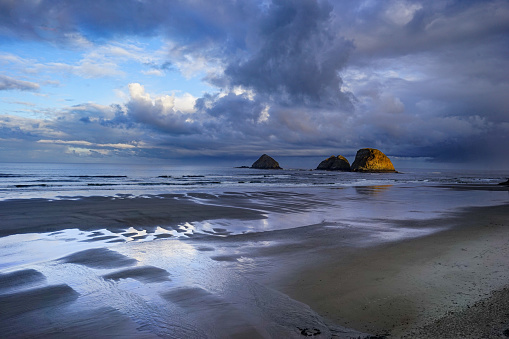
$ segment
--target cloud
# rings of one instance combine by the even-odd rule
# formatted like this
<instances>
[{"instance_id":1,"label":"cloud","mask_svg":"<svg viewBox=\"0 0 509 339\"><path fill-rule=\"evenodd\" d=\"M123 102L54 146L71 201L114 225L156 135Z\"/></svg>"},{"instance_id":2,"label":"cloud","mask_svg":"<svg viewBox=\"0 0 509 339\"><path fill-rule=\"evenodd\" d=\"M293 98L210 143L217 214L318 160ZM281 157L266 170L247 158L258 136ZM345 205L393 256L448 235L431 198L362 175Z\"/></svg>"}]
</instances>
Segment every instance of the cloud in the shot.
<instances>
[{"instance_id":1,"label":"cloud","mask_svg":"<svg viewBox=\"0 0 509 339\"><path fill-rule=\"evenodd\" d=\"M21 120L17 131L12 122L3 124L13 138L36 138L55 141L54 143L38 143L41 146L91 148L99 145L146 145L128 151L158 157L196 154L256 154L268 149L290 155L351 153L361 147L378 147L395 156L425 156L434 159L472 160L474 154L482 158L509 157L507 148L508 104L506 97L509 90L509 4L504 0L460 1L387 0L389 1L327 0L155 1L119 0L99 0L93 2L50 0L0 2L0 39L50 42L56 48L75 48L83 53L72 62L25 60L12 54L0 54L0 64L17 65L19 75L28 69L42 73L68 72L87 78L109 76L125 79L123 85L130 83L128 94L119 104L102 107L87 103L55 111L55 118L40 125L41 132ZM168 88L162 95L149 83L127 77L133 75L124 67L133 61L146 68L135 72L147 75L167 76L171 72L180 72L185 78L200 78L214 89L197 97L171 87L169 78L157 78L158 83L168 80ZM142 42L154 37L163 47L147 56ZM91 144L69 144L80 140ZM56 133L52 138L38 134Z\"/></svg>"},{"instance_id":2,"label":"cloud","mask_svg":"<svg viewBox=\"0 0 509 339\"><path fill-rule=\"evenodd\" d=\"M162 95L154 97L147 93L142 85L138 83L131 83L129 86L130 99L126 106L128 114L134 121L171 134L190 134L197 133L199 127L195 122L193 106L194 99L189 93L178 99L174 96L166 95Z\"/></svg>"},{"instance_id":3,"label":"cloud","mask_svg":"<svg viewBox=\"0 0 509 339\"><path fill-rule=\"evenodd\" d=\"M46 140L42 139L37 141L39 143L54 144L67 145L80 146L84 146L96 148L105 148L128 149L132 149L138 147L137 145L129 144L119 144L121 143L113 144L101 144L93 143L88 141L80 140Z\"/></svg>"},{"instance_id":4,"label":"cloud","mask_svg":"<svg viewBox=\"0 0 509 339\"><path fill-rule=\"evenodd\" d=\"M40 88L39 84L27 81L25 81L17 79L4 75L0 75L0 91L3 90L9 90L32 91L36 91Z\"/></svg>"},{"instance_id":5,"label":"cloud","mask_svg":"<svg viewBox=\"0 0 509 339\"><path fill-rule=\"evenodd\" d=\"M255 89L258 93L279 94L275 99L286 102L327 105L348 104L349 99L341 91L341 79L338 73L343 68L353 45L331 30L332 18L332 7L327 2L310 0L300 1L287 1L277 0L264 4L257 1L225 1L221 2L201 1L186 2L170 1L140 2L136 0L114 1L96 1L85 4L79 2L42 0L35 3L27 1L4 2L0 12L8 14L0 17L0 31L4 36L16 38L68 42L70 37L80 36L92 41L99 41L117 36L146 35L164 34L168 39L167 51L175 67L189 77L205 69L214 84L226 84L230 87L239 85ZM101 63L95 58L87 58L78 65L66 65L57 62L49 66L68 70L82 76L119 75L114 63ZM110 47L109 54L128 57L133 53L118 46ZM41 16L35 13L46 13Z\"/></svg>"},{"instance_id":6,"label":"cloud","mask_svg":"<svg viewBox=\"0 0 509 339\"><path fill-rule=\"evenodd\" d=\"M51 122L46 120L25 118L11 115L0 115L0 133L3 137L33 140L40 137L49 138L61 138L66 136L65 132L55 128Z\"/></svg>"},{"instance_id":7,"label":"cloud","mask_svg":"<svg viewBox=\"0 0 509 339\"><path fill-rule=\"evenodd\" d=\"M250 43L242 54L228 63L222 76L211 81L220 84L227 84L231 87L240 86L254 90L258 94L262 94L272 101L287 105L307 105L342 109L349 108L350 100L349 95L341 91L342 81L339 72L345 67L349 54L353 48L353 44L332 31L332 7L325 2L309 1L273 1L260 16L258 25L251 28L257 36L250 36Z\"/></svg>"},{"instance_id":8,"label":"cloud","mask_svg":"<svg viewBox=\"0 0 509 339\"><path fill-rule=\"evenodd\" d=\"M27 0L0 2L0 31L4 37L9 38L33 40L42 40L63 43L67 43L83 39L92 40L111 39L122 35L127 36L151 36L160 34L171 35L191 43L202 43L211 39L222 39L230 35L228 27L232 24L238 24L241 29L239 18L247 18L258 5L256 1L246 1L240 2L232 0L218 2L199 0L190 2L174 0L164 1L159 0L147 2L135 0L98 0L86 3L66 0L40 0L36 2Z\"/></svg>"},{"instance_id":9,"label":"cloud","mask_svg":"<svg viewBox=\"0 0 509 339\"><path fill-rule=\"evenodd\" d=\"M404 1L400 0L380 1L351 1L336 2L334 11L338 18L338 23L342 29L344 35L354 41L356 47L354 57L354 62L367 62L366 59L373 59L402 56L415 53L441 52L451 47L462 46L467 50L466 45L478 46L492 42L494 38L504 40L504 35L509 28L509 6L505 0L472 1L420 1L414 0Z\"/></svg>"},{"instance_id":10,"label":"cloud","mask_svg":"<svg viewBox=\"0 0 509 339\"><path fill-rule=\"evenodd\" d=\"M147 75L160 76L164 76L164 72L162 70L156 69L152 69L148 70L144 70L143 69L142 74Z\"/></svg>"},{"instance_id":11,"label":"cloud","mask_svg":"<svg viewBox=\"0 0 509 339\"><path fill-rule=\"evenodd\" d=\"M100 63L94 62L87 60L82 60L76 65L69 64L63 63L49 63L43 66L44 68L48 69L53 72L70 73L80 76L84 78L96 78L110 76L125 76L125 72L118 70L118 64L112 62Z\"/></svg>"},{"instance_id":12,"label":"cloud","mask_svg":"<svg viewBox=\"0 0 509 339\"><path fill-rule=\"evenodd\" d=\"M39 63L35 65L37 71L56 72L67 74L73 74L85 78L118 77L124 77L128 74L122 70L121 65L128 62L133 61L141 63L147 63L152 61L151 59L142 48L134 44L129 44L117 42L99 45L90 44L86 46L86 53L83 54L81 59L75 63L52 62L46 63Z\"/></svg>"}]
</instances>

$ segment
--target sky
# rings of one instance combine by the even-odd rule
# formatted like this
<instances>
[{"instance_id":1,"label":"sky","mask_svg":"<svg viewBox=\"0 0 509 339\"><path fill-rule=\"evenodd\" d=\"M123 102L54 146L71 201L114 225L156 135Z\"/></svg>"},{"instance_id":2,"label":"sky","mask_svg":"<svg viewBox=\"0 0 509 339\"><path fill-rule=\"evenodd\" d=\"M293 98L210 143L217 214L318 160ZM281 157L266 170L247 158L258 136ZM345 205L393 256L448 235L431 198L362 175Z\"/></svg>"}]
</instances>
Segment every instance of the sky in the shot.
<instances>
[{"instance_id":1,"label":"sky","mask_svg":"<svg viewBox=\"0 0 509 339\"><path fill-rule=\"evenodd\" d=\"M321 158L341 154L353 161L356 151L365 147L377 148L394 159L437 166L444 164L472 167L509 169L509 0L436 0L222 0L0 0L0 162L97 162L194 161L198 159L235 161L256 158L264 152L276 158Z\"/></svg>"}]
</instances>

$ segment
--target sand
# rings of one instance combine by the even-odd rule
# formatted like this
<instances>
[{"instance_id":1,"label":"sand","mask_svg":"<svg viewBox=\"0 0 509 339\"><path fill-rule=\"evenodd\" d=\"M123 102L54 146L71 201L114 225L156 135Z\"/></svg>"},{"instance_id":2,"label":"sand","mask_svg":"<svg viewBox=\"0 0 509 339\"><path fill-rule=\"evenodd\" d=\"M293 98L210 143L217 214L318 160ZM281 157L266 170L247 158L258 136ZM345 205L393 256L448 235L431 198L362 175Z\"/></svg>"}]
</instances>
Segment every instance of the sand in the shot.
<instances>
[{"instance_id":1,"label":"sand","mask_svg":"<svg viewBox=\"0 0 509 339\"><path fill-rule=\"evenodd\" d=\"M0 229L0 236L16 234L39 232L52 232L72 228L78 228L82 230L93 230L104 228L116 232L120 232L129 226L154 227L158 225L175 226L183 222L189 222L220 218L224 216L240 219L251 219L264 218L259 212L245 208L202 204L188 196L180 195L162 195L155 197L114 197L83 197L70 200L58 200L34 199L1 201L0 217L2 222Z\"/></svg>"},{"instance_id":2,"label":"sand","mask_svg":"<svg viewBox=\"0 0 509 339\"><path fill-rule=\"evenodd\" d=\"M428 194L430 200L458 198L466 194L489 194L491 187L465 187L447 186L413 191L409 188L372 187L356 188L350 201L334 201L341 191L285 190L266 192L215 192L133 198L113 198L93 197L70 200L17 200L0 202L0 256L0 328L6 337L68 337L269 338L355 338L376 335L394 338L504 338L509 330L509 260L509 203L492 203L443 209L442 213L428 213L429 208L388 219L386 211L405 211L418 205L399 206L409 195ZM370 214L357 218L351 206L371 207ZM504 195L507 189L493 192Z\"/></svg>"},{"instance_id":3,"label":"sand","mask_svg":"<svg viewBox=\"0 0 509 339\"><path fill-rule=\"evenodd\" d=\"M509 205L492 207L469 208L448 218L424 221L437 225L448 225L454 228L427 236L365 249L344 255L327 249L320 256L322 261L297 273L299 280L282 287L283 291L294 298L308 304L319 313L328 317L333 321L363 331L392 337L423 338L442 337L465 338L477 338L486 331L486 337L493 337L493 330L502 338L502 332L509 328L509 313L504 314L502 323L497 324L497 331L488 323L479 328L479 322L473 322L467 318L463 319L460 312L485 299L489 305L491 292L502 289L509 284L509 209ZM441 317L456 318L457 325L452 329L442 326L443 332L430 325L440 321Z\"/></svg>"}]
</instances>

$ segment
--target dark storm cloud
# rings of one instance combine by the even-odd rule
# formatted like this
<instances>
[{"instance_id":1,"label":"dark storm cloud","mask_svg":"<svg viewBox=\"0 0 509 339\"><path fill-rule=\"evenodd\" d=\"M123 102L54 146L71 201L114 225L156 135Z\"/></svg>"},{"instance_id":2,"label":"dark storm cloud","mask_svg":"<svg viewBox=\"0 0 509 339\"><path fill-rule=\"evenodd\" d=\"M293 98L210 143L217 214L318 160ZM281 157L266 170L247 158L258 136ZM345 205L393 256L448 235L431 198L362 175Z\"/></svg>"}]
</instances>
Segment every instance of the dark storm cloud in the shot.
<instances>
[{"instance_id":1,"label":"dark storm cloud","mask_svg":"<svg viewBox=\"0 0 509 339\"><path fill-rule=\"evenodd\" d=\"M258 24L253 29L256 34L252 39L246 58L242 54L239 59L229 63L224 75L231 85L240 85L252 89L257 93L264 94L280 104L326 106L336 109L349 104L349 97L341 92L342 80L338 74L345 66L349 53L353 47L352 43L344 39L331 29L332 18L331 16L332 8L328 3L312 1L273 1L266 12L262 15Z\"/></svg>"},{"instance_id":2,"label":"dark storm cloud","mask_svg":"<svg viewBox=\"0 0 509 339\"><path fill-rule=\"evenodd\" d=\"M425 156L441 161L468 161L479 160L498 161L509 156L507 145L509 104L505 98L509 84L509 2L494 1L336 1L334 11L340 19L335 22L347 37L353 40L356 47L349 60L350 75L345 78L358 100L353 125L360 135L363 144L378 145L394 154L410 156Z\"/></svg>"},{"instance_id":3,"label":"dark storm cloud","mask_svg":"<svg viewBox=\"0 0 509 339\"><path fill-rule=\"evenodd\" d=\"M499 38L507 42L507 31L509 27L509 12L507 0L449 1L419 1L415 0L369 1L346 0L334 2L336 15L341 19L336 22L345 35L354 39L356 47L354 62L363 61L367 58L393 57L423 52L440 52L460 44L466 52L469 46L477 46L487 43Z\"/></svg>"},{"instance_id":4,"label":"dark storm cloud","mask_svg":"<svg viewBox=\"0 0 509 339\"><path fill-rule=\"evenodd\" d=\"M8 76L2 75L0 75L0 91L5 90L13 90L30 91L34 91L38 90L40 86L36 83L21 80L13 78Z\"/></svg>"}]
</instances>

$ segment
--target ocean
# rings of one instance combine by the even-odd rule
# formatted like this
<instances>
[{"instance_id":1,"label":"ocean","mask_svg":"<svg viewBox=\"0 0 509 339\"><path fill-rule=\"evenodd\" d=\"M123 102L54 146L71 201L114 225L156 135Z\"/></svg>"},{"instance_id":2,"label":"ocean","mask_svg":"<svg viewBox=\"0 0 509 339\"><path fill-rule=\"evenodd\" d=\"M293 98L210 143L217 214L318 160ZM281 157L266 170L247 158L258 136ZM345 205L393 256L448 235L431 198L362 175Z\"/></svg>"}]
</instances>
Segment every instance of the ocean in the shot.
<instances>
[{"instance_id":1,"label":"ocean","mask_svg":"<svg viewBox=\"0 0 509 339\"><path fill-rule=\"evenodd\" d=\"M135 165L117 164L59 164L37 163L2 163L0 167L0 200L13 199L31 199L35 198L56 199L67 197L132 195L137 196L210 190L242 190L308 187L350 187L384 185L393 185L397 186L408 185L422 186L454 184L496 184L506 180L509 174L502 171L399 169L400 173L370 173L336 172L297 169L279 170L260 170L245 168L197 166Z\"/></svg>"}]
</instances>

